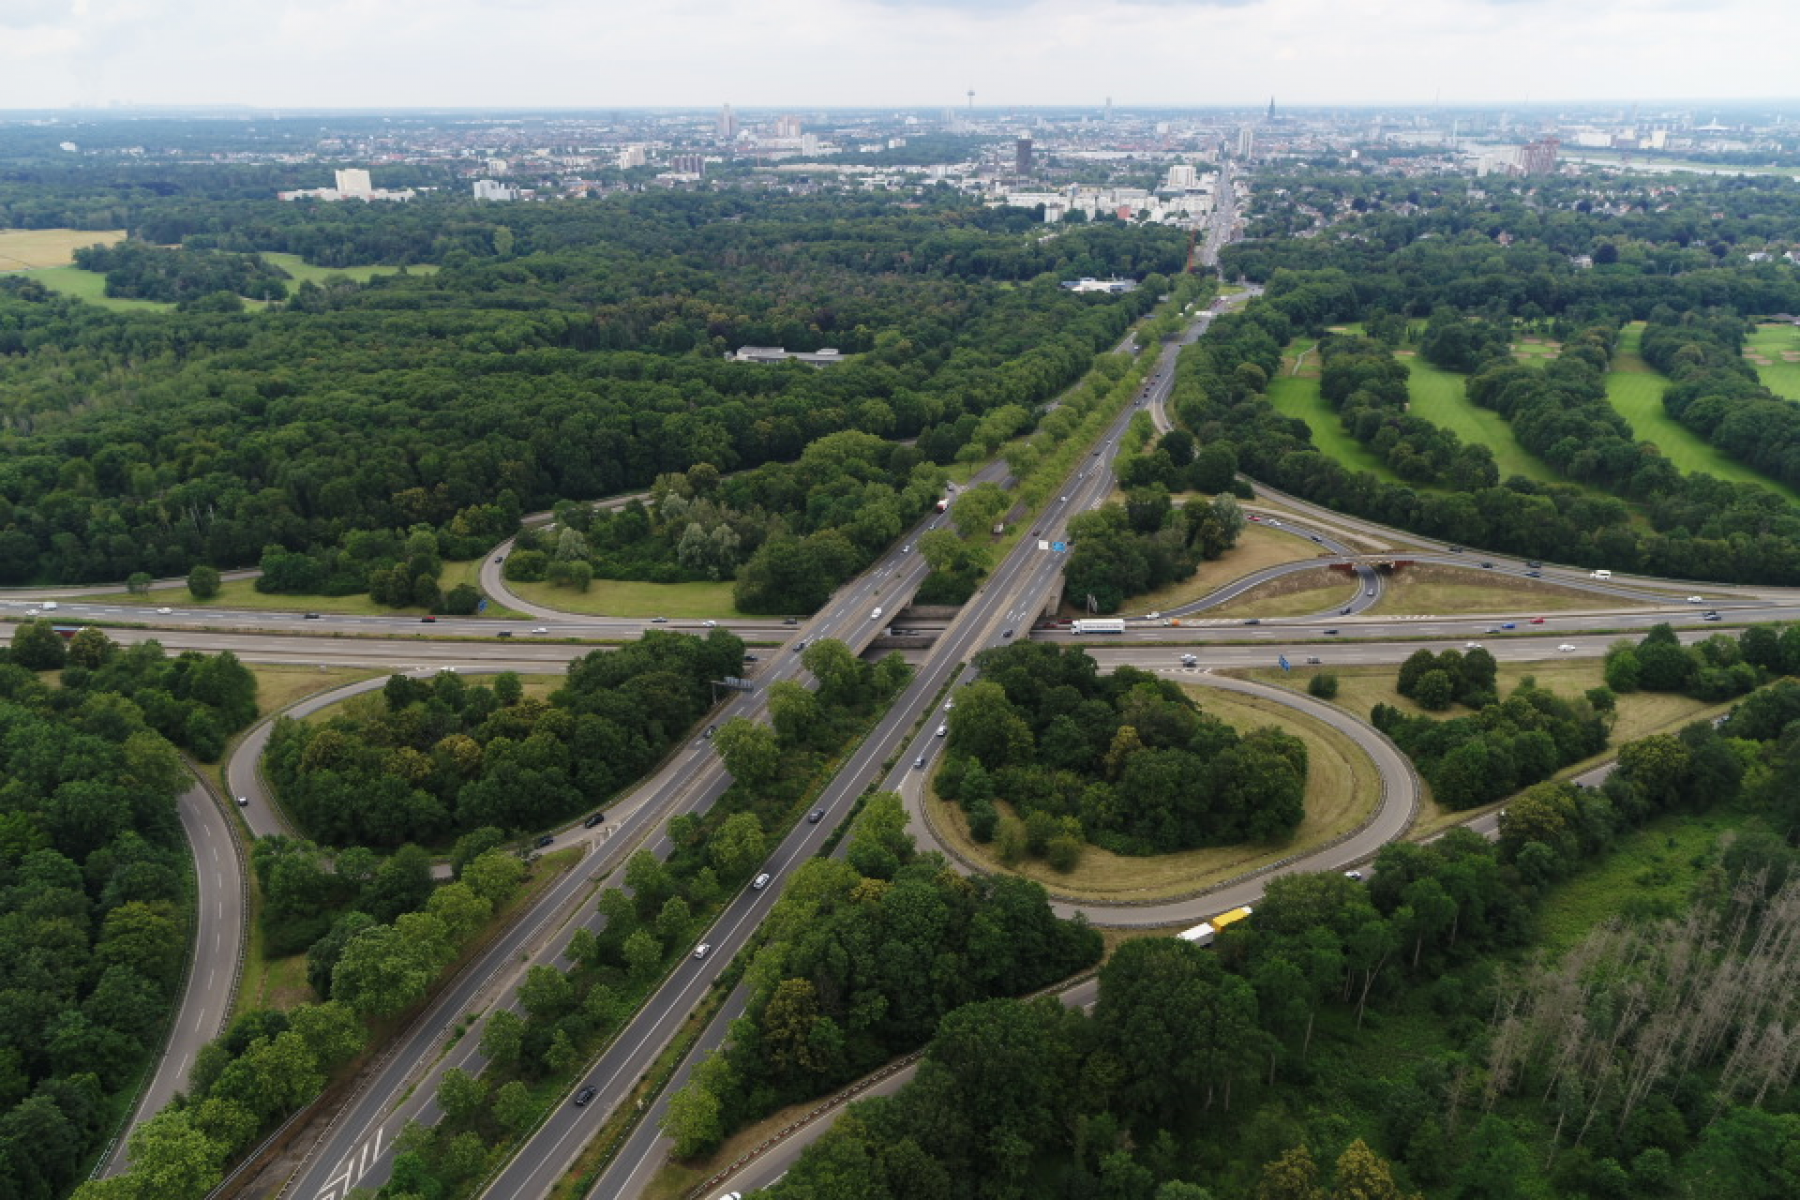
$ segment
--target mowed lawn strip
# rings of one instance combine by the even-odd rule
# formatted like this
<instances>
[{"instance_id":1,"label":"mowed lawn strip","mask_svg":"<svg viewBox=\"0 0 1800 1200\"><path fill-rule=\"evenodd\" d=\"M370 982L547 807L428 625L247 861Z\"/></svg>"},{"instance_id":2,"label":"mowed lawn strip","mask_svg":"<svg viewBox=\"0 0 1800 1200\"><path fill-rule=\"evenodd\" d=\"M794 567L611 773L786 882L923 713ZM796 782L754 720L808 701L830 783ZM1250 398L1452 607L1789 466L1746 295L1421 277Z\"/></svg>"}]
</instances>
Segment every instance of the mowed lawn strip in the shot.
<instances>
[{"instance_id":1,"label":"mowed lawn strip","mask_svg":"<svg viewBox=\"0 0 1800 1200\"><path fill-rule=\"evenodd\" d=\"M120 311L174 311L175 304L148 300L110 297L105 294L105 276L72 266L61 266L30 271L29 276L51 290L109 309Z\"/></svg>"},{"instance_id":2,"label":"mowed lawn strip","mask_svg":"<svg viewBox=\"0 0 1800 1200\"><path fill-rule=\"evenodd\" d=\"M321 267L306 263L299 255L269 251L262 251L260 256L266 261L285 270L293 279L288 292L293 295L300 283L309 281L321 285L331 278L347 278L359 283L365 283L377 275L397 274L403 271L415 275L433 274L440 268L434 264L416 264L405 267L367 265L343 267Z\"/></svg>"},{"instance_id":3,"label":"mowed lawn strip","mask_svg":"<svg viewBox=\"0 0 1800 1200\"><path fill-rule=\"evenodd\" d=\"M1344 428L1338 414L1320 395L1319 360L1310 340L1300 339L1289 346L1278 377L1270 381L1266 394L1271 404L1283 415L1302 419L1311 431L1313 444L1324 454L1352 471L1370 471L1385 482L1400 483L1405 482L1374 453L1357 442ZM1293 374L1295 363L1301 353L1309 350L1298 375Z\"/></svg>"},{"instance_id":4,"label":"mowed lawn strip","mask_svg":"<svg viewBox=\"0 0 1800 1200\"><path fill-rule=\"evenodd\" d=\"M1627 421L1637 439L1652 443L1683 472L1702 472L1727 481L1759 484L1795 503L1800 503L1800 493L1767 477L1715 447L1667 415L1661 399L1670 381L1651 368L1638 353L1644 324L1631 323L1623 331L1606 380L1608 400Z\"/></svg>"},{"instance_id":5,"label":"mowed lawn strip","mask_svg":"<svg viewBox=\"0 0 1800 1200\"><path fill-rule=\"evenodd\" d=\"M73 263L73 251L96 244L112 245L125 237L123 230L21 229L0 229L0 272L31 270L69 266Z\"/></svg>"},{"instance_id":6,"label":"mowed lawn strip","mask_svg":"<svg viewBox=\"0 0 1800 1200\"><path fill-rule=\"evenodd\" d=\"M1544 483L1566 483L1571 482L1523 447L1518 441L1508 421L1498 413L1474 405L1466 397L1466 375L1439 369L1414 355L1403 359L1410 373L1409 383L1410 413L1456 434L1466 443L1487 446L1493 454L1502 480L1516 475Z\"/></svg>"},{"instance_id":7,"label":"mowed lawn strip","mask_svg":"<svg viewBox=\"0 0 1800 1200\"><path fill-rule=\"evenodd\" d=\"M1067 874L1056 872L1040 859L1027 858L1011 867L1001 866L993 856L994 846L974 843L961 807L928 795L935 827L958 852L993 872L1009 872L1038 880L1057 895L1100 903L1143 901L1192 894L1341 836L1363 822L1380 798L1379 776L1372 761L1346 735L1279 702L1196 685L1187 689L1206 713L1223 720L1241 734L1270 725L1303 740L1309 755L1305 818L1291 839L1281 843L1217 847L1146 857L1122 856L1085 844L1079 865Z\"/></svg>"}]
</instances>

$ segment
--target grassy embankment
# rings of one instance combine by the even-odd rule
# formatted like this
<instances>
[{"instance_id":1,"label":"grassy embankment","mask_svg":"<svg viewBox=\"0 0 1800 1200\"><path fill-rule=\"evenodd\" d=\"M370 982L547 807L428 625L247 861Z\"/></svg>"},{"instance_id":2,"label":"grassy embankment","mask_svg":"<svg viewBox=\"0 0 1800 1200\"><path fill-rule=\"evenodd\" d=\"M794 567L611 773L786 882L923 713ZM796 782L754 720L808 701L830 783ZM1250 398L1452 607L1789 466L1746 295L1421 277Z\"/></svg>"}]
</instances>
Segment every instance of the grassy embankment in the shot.
<instances>
[{"instance_id":1,"label":"grassy embankment","mask_svg":"<svg viewBox=\"0 0 1800 1200\"><path fill-rule=\"evenodd\" d=\"M1003 868L993 856L993 846L974 843L961 807L930 797L936 829L965 857L996 871L1008 871L1042 882L1057 895L1099 903L1139 901L1190 894L1338 837L1360 824L1379 799L1379 778L1371 761L1346 735L1300 712L1270 700L1198 686L1188 689L1204 710L1242 732L1270 725L1301 739L1307 745L1309 766L1306 794L1306 817L1292 838L1280 844L1218 847L1147 857L1121 856L1091 845L1084 847L1079 865L1071 873L1058 873L1041 860L1028 858Z\"/></svg>"},{"instance_id":2,"label":"grassy embankment","mask_svg":"<svg viewBox=\"0 0 1800 1200\"><path fill-rule=\"evenodd\" d=\"M1227 673L1302 692L1314 675L1328 673L1338 676L1339 691L1332 704L1366 720L1376 704L1385 704L1409 713L1447 719L1471 714L1460 706L1441 713L1428 713L1414 702L1395 691L1398 665L1335 666L1323 652L1324 663L1314 668L1296 664L1288 673L1272 667ZM1674 733L1693 721L1727 709L1730 705L1713 705L1676 694L1639 692L1620 695L1608 750L1564 768L1556 774L1563 778L1580 774L1612 758L1621 744L1657 733ZM1560 696L1575 698L1604 683L1603 665L1597 658L1556 658L1552 642L1546 638L1543 649L1547 658L1533 662L1500 662L1497 674L1498 691L1505 697L1528 675L1540 686ZM1454 812L1439 807L1425 786L1427 797L1411 835L1415 839L1429 836L1472 815L1470 811Z\"/></svg>"}]
</instances>

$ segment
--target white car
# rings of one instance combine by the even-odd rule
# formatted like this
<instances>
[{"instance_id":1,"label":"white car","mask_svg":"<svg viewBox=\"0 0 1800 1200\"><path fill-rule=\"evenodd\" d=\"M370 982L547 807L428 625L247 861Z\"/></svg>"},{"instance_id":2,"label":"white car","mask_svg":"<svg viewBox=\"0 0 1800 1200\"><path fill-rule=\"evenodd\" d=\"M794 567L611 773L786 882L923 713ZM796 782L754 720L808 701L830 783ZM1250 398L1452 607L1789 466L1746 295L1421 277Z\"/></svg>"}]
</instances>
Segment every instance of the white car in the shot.
<instances>
[{"instance_id":1,"label":"white car","mask_svg":"<svg viewBox=\"0 0 1800 1200\"><path fill-rule=\"evenodd\" d=\"M1480 643L1475 641L1470 641L1465 644L1465 649L1470 650L1478 649L1482 648Z\"/></svg>"},{"instance_id":2,"label":"white car","mask_svg":"<svg viewBox=\"0 0 1800 1200\"><path fill-rule=\"evenodd\" d=\"M717 621L710 619L702 623L703 627L709 628L713 628L717 626Z\"/></svg>"},{"instance_id":3,"label":"white car","mask_svg":"<svg viewBox=\"0 0 1800 1200\"><path fill-rule=\"evenodd\" d=\"M1574 644L1564 643L1556 647L1558 652L1567 653L1575 652L1577 648Z\"/></svg>"},{"instance_id":4,"label":"white car","mask_svg":"<svg viewBox=\"0 0 1800 1200\"><path fill-rule=\"evenodd\" d=\"M532 632L535 635L547 635L550 631L545 627L541 626L533 629Z\"/></svg>"},{"instance_id":5,"label":"white car","mask_svg":"<svg viewBox=\"0 0 1800 1200\"><path fill-rule=\"evenodd\" d=\"M709 953L711 948L710 944L702 943L695 950L693 956L696 959L704 959Z\"/></svg>"},{"instance_id":6,"label":"white car","mask_svg":"<svg viewBox=\"0 0 1800 1200\"><path fill-rule=\"evenodd\" d=\"M1151 620L1156 620L1160 619L1162 614L1158 611L1152 611L1147 615L1146 619Z\"/></svg>"},{"instance_id":7,"label":"white car","mask_svg":"<svg viewBox=\"0 0 1800 1200\"><path fill-rule=\"evenodd\" d=\"M161 607L157 609L158 615L172 615L172 609L168 607Z\"/></svg>"},{"instance_id":8,"label":"white car","mask_svg":"<svg viewBox=\"0 0 1800 1200\"><path fill-rule=\"evenodd\" d=\"M1690 604L1700 604L1704 602L1702 597L1697 595L1691 595L1686 598L1686 602Z\"/></svg>"}]
</instances>

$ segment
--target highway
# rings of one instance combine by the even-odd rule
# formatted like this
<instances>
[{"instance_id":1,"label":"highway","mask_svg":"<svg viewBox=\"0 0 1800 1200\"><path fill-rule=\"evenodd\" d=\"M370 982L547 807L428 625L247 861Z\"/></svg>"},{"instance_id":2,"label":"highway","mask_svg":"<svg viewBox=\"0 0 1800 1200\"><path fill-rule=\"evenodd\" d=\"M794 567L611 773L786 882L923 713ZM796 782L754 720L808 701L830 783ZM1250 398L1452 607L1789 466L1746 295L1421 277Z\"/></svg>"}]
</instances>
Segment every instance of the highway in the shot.
<instances>
[{"instance_id":1,"label":"highway","mask_svg":"<svg viewBox=\"0 0 1800 1200\"><path fill-rule=\"evenodd\" d=\"M187 1085L189 1072L201 1048L223 1032L235 997L246 930L246 865L227 811L206 785L197 780L178 800L178 814L193 857L196 894L193 956L185 985L156 1070L144 1089L128 1129L155 1113ZM111 1176L126 1168L128 1139L121 1137L102 1168L102 1175Z\"/></svg>"},{"instance_id":2,"label":"highway","mask_svg":"<svg viewBox=\"0 0 1800 1200\"><path fill-rule=\"evenodd\" d=\"M1027 635L1060 578L1062 558L1048 547L1071 515L1105 502L1114 490L1110 464L1135 407L1126 410L1035 524L1045 535L1022 540L926 654L915 679L820 800L830 819L796 826L768 860L775 886L740 894L702 939L714 947L706 960L685 959L577 1085L592 1084L600 1093L586 1108L560 1107L490 1188L490 1197L541 1196L760 924L793 866L814 854L860 792L879 783L915 791L913 758L932 760L942 743L932 736L939 696L979 649ZM532 963L558 962L575 927L598 920L590 903L603 878L640 845L666 855L663 826L677 812L704 811L730 783L707 743L697 738L677 749L655 775L610 807L606 824L557 832L557 847L580 846L585 857L529 913L457 977L403 1036L279 1194L314 1200L339 1200L352 1187L376 1187L387 1178L392 1138L407 1119L433 1120L435 1082L449 1066L479 1069L478 1035L449 1044L448 1030L463 1017L506 1000ZM1362 611L1379 602L1380 576L1370 573L1377 596L1360 595L1351 612L1270 620L1249 628L1237 621L1130 622L1124 638L1083 638L1101 658L1179 672L1177 646L1199 657L1193 681L1245 691L1265 685L1205 677L1204 669L1266 665L1291 646L1333 665L1400 661L1416 649L1478 639L1502 661L1556 658L1565 640L1580 655L1598 654L1615 635L1576 632L1599 616L1610 631L1680 619L1684 641L1716 631L1665 581L1615 579L1601 584L1558 571L1601 597L1666 600L1667 610L1548 615L1535 627L1512 615L1394 620ZM248 660L425 672L443 669L553 671L594 648L563 639L636 637L651 627L704 633L703 623L585 618L530 608L539 624L444 618L407 636L398 618L173 609L169 613L101 602L67 602L44 616L73 620L155 620L163 629L108 629L122 643L156 638L171 649L232 650ZM860 651L883 633L926 574L922 556L894 549L799 630L773 622L730 622L737 633L839 638ZM1308 707L1365 743L1390 784L1375 820L1352 841L1284 869L1323 869L1364 858L1405 830L1415 804L1410 769L1385 740L1365 741L1367 727L1335 709L1282 691L1282 701ZM1477 567L1479 553L1456 556L1400 534L1272 497L1308 520L1280 526L1336 555L1351 550L1345 536L1377 534L1421 545L1410 558ZM1261 893L1258 879L1198 899L1134 910L1118 923L1158 925L1198 919ZM242 813L255 833L284 831L253 770L260 744L251 739L229 765L232 793L251 800ZM804 675L798 655L784 648L762 654L752 693L735 697L709 719L759 714L768 683ZM1800 617L1800 593L1731 589L1715 606L1761 620ZM632 1195L647 1179L646 1122L595 1195ZM1186 338L1167 347L1144 395L1154 415L1166 409L1176 353ZM482 585L511 608L528 609L499 579L504 546L483 564ZM1238 583L1179 611L1201 612L1247 590ZM5 617L23 617L31 601L9 593ZM1318 566L1323 559L1273 568L1264 577ZM945 518L934 515L906 536L907 544ZM208 976L204 992L228 995L230 985ZM1488 633L1499 621L1517 621L1518 631ZM330 703L352 692L340 689L308 704ZM723 1036L722 1019L705 1036ZM869 619L879 605L888 619Z\"/></svg>"}]
</instances>

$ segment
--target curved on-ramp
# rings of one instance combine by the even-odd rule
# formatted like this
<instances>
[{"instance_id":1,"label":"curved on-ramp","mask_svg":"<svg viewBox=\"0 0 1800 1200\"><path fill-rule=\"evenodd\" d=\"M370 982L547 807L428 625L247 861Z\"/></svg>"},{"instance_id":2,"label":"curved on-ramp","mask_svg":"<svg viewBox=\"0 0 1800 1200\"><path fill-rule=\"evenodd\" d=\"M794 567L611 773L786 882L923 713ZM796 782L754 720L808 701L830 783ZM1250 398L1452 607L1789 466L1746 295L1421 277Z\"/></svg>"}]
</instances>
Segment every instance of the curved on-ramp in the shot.
<instances>
[{"instance_id":1,"label":"curved on-ramp","mask_svg":"<svg viewBox=\"0 0 1800 1200\"><path fill-rule=\"evenodd\" d=\"M129 1133L186 1087L190 1071L200 1049L223 1031L232 1009L241 979L247 935L248 891L247 863L225 803L208 785L199 779L178 800L178 814L195 863L196 914L191 956L183 993L172 1013L163 1052L126 1125L96 1172L109 1177L126 1169Z\"/></svg>"}]
</instances>

